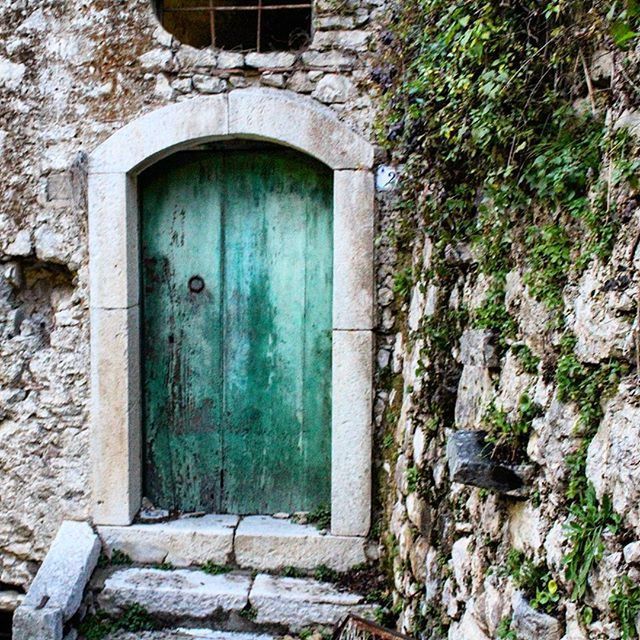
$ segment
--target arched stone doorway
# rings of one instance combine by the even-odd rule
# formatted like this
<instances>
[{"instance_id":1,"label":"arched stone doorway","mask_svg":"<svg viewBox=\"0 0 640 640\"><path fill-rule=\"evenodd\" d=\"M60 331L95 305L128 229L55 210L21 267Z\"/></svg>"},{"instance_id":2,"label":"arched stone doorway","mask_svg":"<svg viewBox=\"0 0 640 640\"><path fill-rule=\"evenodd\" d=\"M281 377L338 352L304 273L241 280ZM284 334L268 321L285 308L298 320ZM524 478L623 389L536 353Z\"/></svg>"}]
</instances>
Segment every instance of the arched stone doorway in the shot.
<instances>
[{"instance_id":1,"label":"arched stone doorway","mask_svg":"<svg viewBox=\"0 0 640 640\"><path fill-rule=\"evenodd\" d=\"M319 107L310 99L275 90L236 90L227 95L187 101L159 109L134 121L116 133L91 154L89 174L89 212L92 356L91 454L93 474L93 519L98 524L125 525L131 523L140 506L142 491L141 383L140 358L140 308L141 296L139 272L140 241L138 177L145 169L176 152L219 140L248 139L270 142L302 152L326 165L333 173L333 247L331 429L331 485L332 535L366 536L370 523L371 495L371 440L374 198L372 146L337 119L333 112Z\"/></svg>"}]
</instances>

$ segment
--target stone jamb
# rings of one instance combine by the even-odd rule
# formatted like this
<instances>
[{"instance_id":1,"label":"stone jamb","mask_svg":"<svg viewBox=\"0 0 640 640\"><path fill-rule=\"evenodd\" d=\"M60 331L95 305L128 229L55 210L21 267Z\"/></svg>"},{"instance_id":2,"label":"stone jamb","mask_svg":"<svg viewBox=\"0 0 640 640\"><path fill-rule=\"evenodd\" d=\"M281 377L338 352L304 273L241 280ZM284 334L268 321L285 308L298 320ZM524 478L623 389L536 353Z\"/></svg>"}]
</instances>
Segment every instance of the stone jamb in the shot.
<instances>
[{"instance_id":1,"label":"stone jamb","mask_svg":"<svg viewBox=\"0 0 640 640\"><path fill-rule=\"evenodd\" d=\"M265 89L244 89L221 95L193 99L164 107L136 119L112 135L91 154L89 166L89 218L91 337L91 459L93 486L92 514L95 522L102 525L129 525L141 506L141 443L139 349L139 309L137 176L143 169L179 150L210 141L231 138L249 138L269 141L299 150L323 162L334 171L334 255L332 473L332 535L366 536L370 525L371 491L373 312L373 243L375 211L372 146L337 118L332 110L319 106L314 100L284 91Z\"/></svg>"}]
</instances>

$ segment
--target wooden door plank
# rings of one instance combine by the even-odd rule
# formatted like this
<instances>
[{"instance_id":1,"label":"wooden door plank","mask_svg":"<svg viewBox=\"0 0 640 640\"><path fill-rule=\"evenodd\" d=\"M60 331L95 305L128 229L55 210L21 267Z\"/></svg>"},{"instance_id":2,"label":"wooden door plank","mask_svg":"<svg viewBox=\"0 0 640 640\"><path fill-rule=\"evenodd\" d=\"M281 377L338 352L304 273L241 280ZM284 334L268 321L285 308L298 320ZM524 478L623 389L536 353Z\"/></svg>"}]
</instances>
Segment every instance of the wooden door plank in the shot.
<instances>
[{"instance_id":1,"label":"wooden door plank","mask_svg":"<svg viewBox=\"0 0 640 640\"><path fill-rule=\"evenodd\" d=\"M226 159L228 192L225 213L224 265L225 283L224 308L225 414L225 509L235 513L265 513L308 509L328 500L330 469L330 413L313 405L331 406L325 392L330 382L330 348L314 353L317 328L312 329L311 341L305 338L307 321L329 332L331 325L331 282L326 279L327 266L314 263L318 259L327 259L327 251L306 253L316 243L331 245L331 177L315 163L292 155L255 154L229 154ZM307 305L307 271L318 270L326 277L310 278L318 304ZM317 213L312 232L319 237L310 241L308 237L308 209ZM306 356L317 360L305 370ZM317 318L306 318L321 308L324 312ZM305 384L319 386L305 393ZM304 414L308 403L311 416Z\"/></svg>"},{"instance_id":2,"label":"wooden door plank","mask_svg":"<svg viewBox=\"0 0 640 640\"><path fill-rule=\"evenodd\" d=\"M222 398L220 338L221 334L220 269L221 243L220 225L221 197L221 160L220 156L179 154L153 168L141 178L141 195L143 318L142 337L143 409L145 429L145 493L157 506L171 509L219 511L221 507L221 424ZM189 290L189 279L196 275L203 279L206 287L199 294Z\"/></svg>"}]
</instances>

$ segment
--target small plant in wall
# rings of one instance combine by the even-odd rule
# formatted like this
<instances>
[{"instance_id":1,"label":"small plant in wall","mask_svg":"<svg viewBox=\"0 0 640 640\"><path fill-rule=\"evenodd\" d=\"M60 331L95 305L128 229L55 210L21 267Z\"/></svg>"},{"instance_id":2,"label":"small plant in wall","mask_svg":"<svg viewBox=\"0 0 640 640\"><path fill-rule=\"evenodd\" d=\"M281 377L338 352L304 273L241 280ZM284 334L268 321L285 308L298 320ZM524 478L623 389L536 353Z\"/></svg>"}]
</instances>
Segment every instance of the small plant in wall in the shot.
<instances>
[{"instance_id":1,"label":"small plant in wall","mask_svg":"<svg viewBox=\"0 0 640 640\"><path fill-rule=\"evenodd\" d=\"M614 614L619 621L622 640L630 640L638 637L636 622L640 613L640 585L633 582L628 576L624 576L618 580L609 600L609 603Z\"/></svg>"}]
</instances>

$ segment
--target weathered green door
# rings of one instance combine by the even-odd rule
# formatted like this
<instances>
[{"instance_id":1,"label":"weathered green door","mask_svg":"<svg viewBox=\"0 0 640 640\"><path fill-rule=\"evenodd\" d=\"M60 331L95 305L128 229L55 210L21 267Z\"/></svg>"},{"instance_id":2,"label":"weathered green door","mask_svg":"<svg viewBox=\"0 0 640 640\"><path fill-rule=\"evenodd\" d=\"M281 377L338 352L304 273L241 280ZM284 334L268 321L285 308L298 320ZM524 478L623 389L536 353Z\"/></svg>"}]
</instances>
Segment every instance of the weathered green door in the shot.
<instances>
[{"instance_id":1,"label":"weathered green door","mask_svg":"<svg viewBox=\"0 0 640 640\"><path fill-rule=\"evenodd\" d=\"M142 374L145 453L145 494L160 508L214 512L265 513L310 509L330 501L330 473L332 265L332 176L328 169L309 158L286 150L212 150L178 154L146 171L140 178L142 241Z\"/></svg>"}]
</instances>

